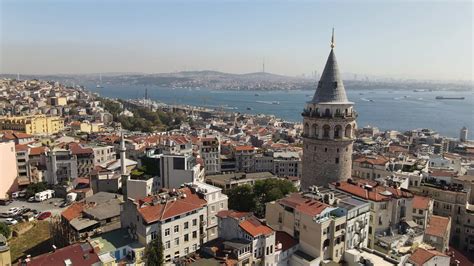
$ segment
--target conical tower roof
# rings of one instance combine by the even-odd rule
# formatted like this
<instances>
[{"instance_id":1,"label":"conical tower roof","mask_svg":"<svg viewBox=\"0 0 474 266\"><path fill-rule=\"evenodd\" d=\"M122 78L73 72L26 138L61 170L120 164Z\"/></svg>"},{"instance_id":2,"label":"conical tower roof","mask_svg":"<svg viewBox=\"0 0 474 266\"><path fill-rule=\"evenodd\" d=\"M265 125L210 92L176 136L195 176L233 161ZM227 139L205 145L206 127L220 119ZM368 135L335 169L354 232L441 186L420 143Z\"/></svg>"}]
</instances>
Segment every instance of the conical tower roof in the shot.
<instances>
[{"instance_id":1,"label":"conical tower roof","mask_svg":"<svg viewBox=\"0 0 474 266\"><path fill-rule=\"evenodd\" d=\"M316 91L311 102L316 103L344 103L348 102L345 90L339 70L336 58L334 51L334 30L331 42L331 51L328 58L324 69L322 74Z\"/></svg>"}]
</instances>

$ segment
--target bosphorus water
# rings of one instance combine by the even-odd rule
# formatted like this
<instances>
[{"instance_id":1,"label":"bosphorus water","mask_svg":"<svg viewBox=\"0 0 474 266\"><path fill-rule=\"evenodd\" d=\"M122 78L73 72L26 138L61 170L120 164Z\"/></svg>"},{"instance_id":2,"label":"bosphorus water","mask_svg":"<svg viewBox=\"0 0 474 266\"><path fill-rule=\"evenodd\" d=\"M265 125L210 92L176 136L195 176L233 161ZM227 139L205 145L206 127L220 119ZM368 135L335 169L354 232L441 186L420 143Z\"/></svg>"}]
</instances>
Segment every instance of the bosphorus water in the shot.
<instances>
[{"instance_id":1,"label":"bosphorus water","mask_svg":"<svg viewBox=\"0 0 474 266\"><path fill-rule=\"evenodd\" d=\"M418 128L431 128L446 136L458 138L460 128L464 126L470 128L469 135L470 139L474 139L474 91L455 91L445 90L437 91L387 90L381 89L371 90L352 88L346 88L349 100L355 102L355 108L359 115L357 120L359 128L368 125L375 126L383 130L391 129L400 131ZM89 89L107 97L127 99L144 98L145 88L148 88L148 98L169 104L185 104L198 106L219 107L236 112L258 114L271 114L289 121L302 121L301 114L306 102L312 99L314 91L219 91L202 88L198 89L177 89L161 87L149 87L128 85L120 86L106 86L102 88L96 88L91 85ZM465 100L436 100L435 96L454 97L465 97Z\"/></svg>"}]
</instances>

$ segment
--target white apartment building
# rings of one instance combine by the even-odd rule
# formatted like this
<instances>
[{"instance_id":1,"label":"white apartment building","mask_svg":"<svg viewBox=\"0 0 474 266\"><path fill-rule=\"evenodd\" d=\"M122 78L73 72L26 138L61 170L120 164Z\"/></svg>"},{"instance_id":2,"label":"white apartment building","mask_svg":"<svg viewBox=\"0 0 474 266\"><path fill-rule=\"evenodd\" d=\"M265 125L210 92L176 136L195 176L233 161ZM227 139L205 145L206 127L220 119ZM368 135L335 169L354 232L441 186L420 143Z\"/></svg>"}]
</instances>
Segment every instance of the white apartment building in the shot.
<instances>
[{"instance_id":1,"label":"white apartment building","mask_svg":"<svg viewBox=\"0 0 474 266\"><path fill-rule=\"evenodd\" d=\"M237 242L242 246L239 251L236 259L241 262L242 265L259 264L269 266L277 265L279 263L275 259L275 253L277 248L275 244L275 231L271 228L261 223L257 218L250 214L232 211L222 211L218 214L219 220L219 236L226 241Z\"/></svg>"},{"instance_id":2,"label":"white apartment building","mask_svg":"<svg viewBox=\"0 0 474 266\"><path fill-rule=\"evenodd\" d=\"M289 177L287 176L301 177L301 173L302 169L301 165L301 158L297 152L291 152L288 151L284 152L273 152L273 161L274 165L273 172L276 176L281 177Z\"/></svg>"},{"instance_id":3,"label":"white apartment building","mask_svg":"<svg viewBox=\"0 0 474 266\"><path fill-rule=\"evenodd\" d=\"M208 241L208 232L212 232L216 226L209 225L208 212L214 217L217 212L217 206L227 208L227 197L221 193L219 189L212 188L208 185L196 184L187 184L181 188L172 190L168 192L146 197L139 200L135 200L130 198L123 204L121 214L121 221L122 227L128 229L132 237L142 244L147 245L153 240L158 238L162 241L164 248L164 257L166 265L172 265L174 261L198 250L200 246ZM212 205L216 208L214 212L212 210ZM206 198L210 198L210 205Z\"/></svg>"},{"instance_id":4,"label":"white apartment building","mask_svg":"<svg viewBox=\"0 0 474 266\"><path fill-rule=\"evenodd\" d=\"M186 183L191 183L195 181L202 181L204 178L205 171L192 155L184 154L169 154L157 153L154 149L147 152L147 157L156 161L159 166L158 175L155 179L153 186L157 188L177 188Z\"/></svg>"},{"instance_id":5,"label":"white apartment building","mask_svg":"<svg viewBox=\"0 0 474 266\"><path fill-rule=\"evenodd\" d=\"M218 137L206 137L200 139L200 143L199 152L201 156L204 161L204 163L206 174L216 174L221 172L220 146L220 142Z\"/></svg>"},{"instance_id":6,"label":"white apartment building","mask_svg":"<svg viewBox=\"0 0 474 266\"><path fill-rule=\"evenodd\" d=\"M212 240L218 237L218 221L217 216L218 212L228 209L228 199L227 195L223 194L221 188L210 185L199 181L194 182L186 185L198 190L199 190L202 195L204 195L204 198L207 202L207 235L208 240Z\"/></svg>"},{"instance_id":7,"label":"white apartment building","mask_svg":"<svg viewBox=\"0 0 474 266\"><path fill-rule=\"evenodd\" d=\"M116 154L115 147L110 145L86 145L85 148L92 148L94 155L94 165L99 165L108 163L113 161L116 160Z\"/></svg>"}]
</instances>

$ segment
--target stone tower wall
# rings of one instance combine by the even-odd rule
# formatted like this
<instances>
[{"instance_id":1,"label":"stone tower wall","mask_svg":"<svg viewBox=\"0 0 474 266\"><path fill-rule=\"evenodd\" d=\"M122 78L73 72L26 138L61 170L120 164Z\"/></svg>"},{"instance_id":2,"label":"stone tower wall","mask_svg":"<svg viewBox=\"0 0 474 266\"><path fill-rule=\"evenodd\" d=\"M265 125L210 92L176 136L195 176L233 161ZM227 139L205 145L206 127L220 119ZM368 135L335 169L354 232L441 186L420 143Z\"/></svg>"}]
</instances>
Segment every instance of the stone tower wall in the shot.
<instances>
[{"instance_id":1,"label":"stone tower wall","mask_svg":"<svg viewBox=\"0 0 474 266\"><path fill-rule=\"evenodd\" d=\"M313 185L322 186L328 186L328 183L345 180L351 177L353 144L356 126L355 118L357 114L353 113L345 117L327 117L304 115L303 149L302 172L301 188L306 191L308 187ZM337 129L340 132L336 133Z\"/></svg>"}]
</instances>

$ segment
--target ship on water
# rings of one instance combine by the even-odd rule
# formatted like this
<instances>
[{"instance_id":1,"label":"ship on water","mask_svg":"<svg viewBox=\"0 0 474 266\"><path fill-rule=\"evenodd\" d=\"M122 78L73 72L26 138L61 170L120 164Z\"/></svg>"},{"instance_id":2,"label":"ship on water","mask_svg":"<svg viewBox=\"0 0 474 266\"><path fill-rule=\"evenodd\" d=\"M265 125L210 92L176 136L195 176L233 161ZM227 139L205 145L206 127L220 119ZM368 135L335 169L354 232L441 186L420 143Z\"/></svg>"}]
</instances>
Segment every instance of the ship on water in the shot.
<instances>
[{"instance_id":1,"label":"ship on water","mask_svg":"<svg viewBox=\"0 0 474 266\"><path fill-rule=\"evenodd\" d=\"M448 97L440 96L436 96L435 99L440 100L463 100L466 98L464 97Z\"/></svg>"}]
</instances>

